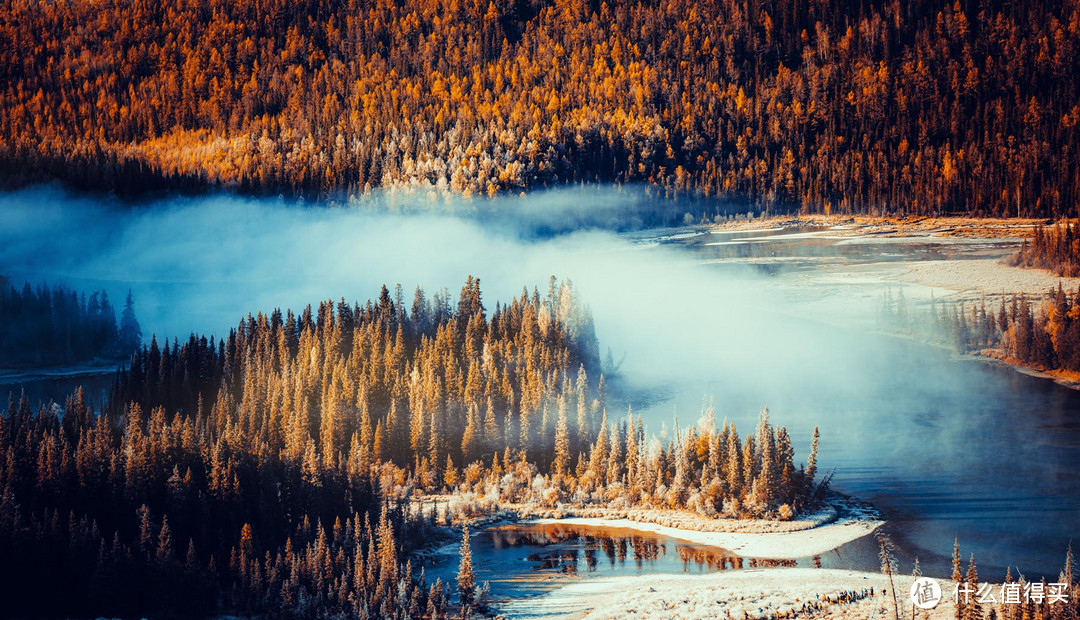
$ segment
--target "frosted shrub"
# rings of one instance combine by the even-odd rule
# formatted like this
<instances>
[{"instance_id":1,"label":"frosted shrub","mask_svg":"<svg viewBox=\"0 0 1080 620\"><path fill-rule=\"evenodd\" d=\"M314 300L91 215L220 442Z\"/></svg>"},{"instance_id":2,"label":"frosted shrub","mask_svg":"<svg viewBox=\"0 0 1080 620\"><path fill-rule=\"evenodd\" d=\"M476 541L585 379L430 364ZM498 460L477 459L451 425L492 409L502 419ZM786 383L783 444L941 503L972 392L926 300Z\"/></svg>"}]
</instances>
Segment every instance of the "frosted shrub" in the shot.
<instances>
[{"instance_id":1,"label":"frosted shrub","mask_svg":"<svg viewBox=\"0 0 1080 620\"><path fill-rule=\"evenodd\" d=\"M488 496L480 496L471 492L454 496L449 502L447 508L447 512L451 519L455 521L459 521L487 515L493 513L497 508L497 502Z\"/></svg>"},{"instance_id":2,"label":"frosted shrub","mask_svg":"<svg viewBox=\"0 0 1080 620\"><path fill-rule=\"evenodd\" d=\"M625 496L619 495L621 496L616 497L608 502L608 507L613 509L620 510L626 510L630 508L630 504L628 500Z\"/></svg>"},{"instance_id":3,"label":"frosted shrub","mask_svg":"<svg viewBox=\"0 0 1080 620\"><path fill-rule=\"evenodd\" d=\"M625 486L620 482L615 482L603 489L605 499L609 500L613 500L624 497L625 493Z\"/></svg>"},{"instance_id":4,"label":"frosted shrub","mask_svg":"<svg viewBox=\"0 0 1080 620\"><path fill-rule=\"evenodd\" d=\"M470 517L471 505L474 503L475 495L470 493L464 493L460 494L455 494L449 501L446 507L446 513L450 521L458 520Z\"/></svg>"},{"instance_id":5,"label":"frosted shrub","mask_svg":"<svg viewBox=\"0 0 1080 620\"><path fill-rule=\"evenodd\" d=\"M544 476L537 474L534 478L531 486L534 496L538 498L543 497L544 493L547 488L547 481Z\"/></svg>"},{"instance_id":6,"label":"frosted shrub","mask_svg":"<svg viewBox=\"0 0 1080 620\"><path fill-rule=\"evenodd\" d=\"M660 484L655 488L653 495L653 503L657 505L662 505L667 496L668 491L668 487L664 484Z\"/></svg>"},{"instance_id":7,"label":"frosted shrub","mask_svg":"<svg viewBox=\"0 0 1080 620\"><path fill-rule=\"evenodd\" d=\"M785 503L779 507L777 511L777 515L780 520L787 521L792 519L795 515L795 511L790 505Z\"/></svg>"},{"instance_id":8,"label":"frosted shrub","mask_svg":"<svg viewBox=\"0 0 1080 620\"><path fill-rule=\"evenodd\" d=\"M717 518L718 514L714 504L710 499L706 498L703 494L694 492L687 501L687 508L707 518Z\"/></svg>"},{"instance_id":9,"label":"frosted shrub","mask_svg":"<svg viewBox=\"0 0 1080 620\"><path fill-rule=\"evenodd\" d=\"M492 506L492 510L497 509L500 497L499 490L497 486L493 484L489 484L485 486L485 492L482 498L482 502L486 505Z\"/></svg>"},{"instance_id":10,"label":"frosted shrub","mask_svg":"<svg viewBox=\"0 0 1080 620\"><path fill-rule=\"evenodd\" d=\"M740 500L736 497L732 497L723 501L722 514L728 517L738 517L741 511Z\"/></svg>"},{"instance_id":11,"label":"frosted shrub","mask_svg":"<svg viewBox=\"0 0 1080 620\"><path fill-rule=\"evenodd\" d=\"M499 481L498 492L500 497L506 500L511 501L521 498L524 494L525 486L521 480L512 473L505 473Z\"/></svg>"},{"instance_id":12,"label":"frosted shrub","mask_svg":"<svg viewBox=\"0 0 1080 620\"><path fill-rule=\"evenodd\" d=\"M571 495L571 502L576 505L583 505L591 503L591 496L584 488L580 487Z\"/></svg>"}]
</instances>

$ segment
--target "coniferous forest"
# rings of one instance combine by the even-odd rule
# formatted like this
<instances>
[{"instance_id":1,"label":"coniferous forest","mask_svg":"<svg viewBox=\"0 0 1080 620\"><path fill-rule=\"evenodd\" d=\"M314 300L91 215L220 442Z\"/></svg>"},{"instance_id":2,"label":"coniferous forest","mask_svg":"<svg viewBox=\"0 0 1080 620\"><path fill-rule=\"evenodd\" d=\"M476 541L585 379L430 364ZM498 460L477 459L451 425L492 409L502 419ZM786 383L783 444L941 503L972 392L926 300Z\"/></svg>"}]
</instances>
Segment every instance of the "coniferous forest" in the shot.
<instances>
[{"instance_id":1,"label":"coniferous forest","mask_svg":"<svg viewBox=\"0 0 1080 620\"><path fill-rule=\"evenodd\" d=\"M129 193L166 189L189 191L223 188L253 194L285 194L340 199L380 187L433 187L464 194L494 194L583 182L651 184L664 195L691 194L750 203L755 210L916 214L1073 215L1080 193L1080 160L1077 156L1080 84L1074 75L1080 38L1080 2L943 0L799 0L794 2L709 0L626 1L542 0L432 2L289 0L160 3L15 0L0 12L0 171L9 186L59 178L81 188Z\"/></svg>"},{"instance_id":2,"label":"coniferous forest","mask_svg":"<svg viewBox=\"0 0 1080 620\"><path fill-rule=\"evenodd\" d=\"M887 292L882 307L883 317L890 327L930 339L949 346L961 353L985 352L1040 370L1062 370L1080 373L1080 289L1069 294L1060 283L1057 288L1048 290L1041 299L1030 299L1023 295L1001 296L996 308L983 300L978 304L934 303L925 311L911 309L902 294L896 297Z\"/></svg>"},{"instance_id":3,"label":"coniferous forest","mask_svg":"<svg viewBox=\"0 0 1080 620\"><path fill-rule=\"evenodd\" d=\"M469 278L455 302L445 290L429 296L418 287L408 303L400 287L364 304L328 301L302 311L249 315L222 340L193 335L184 343L152 340L118 373L109 403L88 403L80 389L68 399L63 412L12 398L0 420L0 554L0 595L15 615L271 614L292 617L356 616L378 618L435 617L461 610L442 583L429 583L412 554L444 536L438 526L461 507L436 511L414 500L420 494L453 491L483 504L639 506L689 509L705 516L767 516L786 519L813 505L828 482L815 483L817 434L805 467L796 468L791 437L763 414L756 431L741 439L732 424L717 430L709 419L660 441L647 435L640 419L609 417L591 316L569 283L552 280L544 296L536 288L490 310L483 303L478 279ZM53 585L42 574L67 583L64 597L47 596ZM471 591L459 596L468 607L483 604Z\"/></svg>"},{"instance_id":4,"label":"coniferous forest","mask_svg":"<svg viewBox=\"0 0 1080 620\"><path fill-rule=\"evenodd\" d=\"M49 287L43 284L34 289L27 281L20 290L0 279L0 368L13 368L86 362L96 358L119 359L128 356L141 347L142 334L134 309L134 300L129 292L118 324L116 314L106 291L94 291L87 295L61 286Z\"/></svg>"},{"instance_id":5,"label":"coniferous forest","mask_svg":"<svg viewBox=\"0 0 1080 620\"><path fill-rule=\"evenodd\" d=\"M1047 269L1062 277L1075 277L1080 275L1080 227L1075 221L1067 220L1048 227L1037 225L1030 240L1025 239L1019 251L1013 259L1013 264L1022 267Z\"/></svg>"}]
</instances>

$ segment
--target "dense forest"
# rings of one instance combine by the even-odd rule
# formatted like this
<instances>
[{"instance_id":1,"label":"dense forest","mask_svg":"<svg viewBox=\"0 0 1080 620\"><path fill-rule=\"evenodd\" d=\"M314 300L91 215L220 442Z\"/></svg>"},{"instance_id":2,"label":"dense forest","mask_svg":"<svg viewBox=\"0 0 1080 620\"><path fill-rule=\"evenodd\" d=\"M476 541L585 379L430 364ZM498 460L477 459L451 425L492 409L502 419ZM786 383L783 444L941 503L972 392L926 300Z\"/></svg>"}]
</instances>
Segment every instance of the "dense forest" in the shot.
<instances>
[{"instance_id":1,"label":"dense forest","mask_svg":"<svg viewBox=\"0 0 1080 620\"><path fill-rule=\"evenodd\" d=\"M212 0L175 3L14 0L0 10L0 170L9 186L60 177L78 187L124 192L226 188L251 194L282 193L340 200L379 187L434 187L465 194L493 194L582 182L653 184L659 194L697 196L756 209L917 214L957 212L992 215L1065 215L1074 213L1080 190L1080 160L1077 156L1080 86L1075 70L1080 39L1080 2L973 0L662 0L551 0L402 2L395 0Z\"/></svg>"},{"instance_id":2,"label":"dense forest","mask_svg":"<svg viewBox=\"0 0 1080 620\"><path fill-rule=\"evenodd\" d=\"M972 305L936 302L924 311L910 309L902 293L895 297L887 291L882 308L884 320L891 327L945 344L962 353L987 352L1040 370L1063 370L1080 372L1080 289L1069 295L1060 284L1056 289L1050 289L1041 300L1030 300L1023 296L1001 297L996 310L984 300Z\"/></svg>"},{"instance_id":3,"label":"dense forest","mask_svg":"<svg viewBox=\"0 0 1080 620\"><path fill-rule=\"evenodd\" d=\"M61 286L49 287L43 284L33 288L26 282L20 290L0 278L0 368L15 368L84 362L99 358L121 359L130 355L142 347L141 330L134 311L134 301L129 291L119 323L106 291L92 291L89 296Z\"/></svg>"},{"instance_id":4,"label":"dense forest","mask_svg":"<svg viewBox=\"0 0 1080 620\"><path fill-rule=\"evenodd\" d=\"M1080 276L1080 226L1076 221L1067 220L1048 227L1037 225L1031 239L1023 242L1019 251L1012 261L1015 266L1048 269L1063 277L1073 277Z\"/></svg>"},{"instance_id":5,"label":"dense forest","mask_svg":"<svg viewBox=\"0 0 1080 620\"><path fill-rule=\"evenodd\" d=\"M701 423L662 439L647 437L641 419L608 420L592 319L569 284L552 280L544 297L536 288L489 312L484 306L478 280L469 278L454 305L445 290L429 297L418 288L407 307L400 286L365 304L323 301L317 308L248 316L222 340L193 335L184 343L150 341L117 376L109 403L96 412L79 391L59 410L12 399L0 423L0 553L0 594L16 614L96 615L266 613L295 617L338 615L397 618L454 613L442 583L428 584L410 557L422 540L439 540L436 525L499 504L552 506L560 502L614 506L641 505L689 509L707 515L791 517L814 502L828 482L815 483L817 434L806 467L796 468L790 436L762 415L756 432L741 439L730 423L717 432L708 412ZM437 512L413 500L427 492L454 492L459 499ZM45 597L42 573L73 584L64 597Z\"/></svg>"}]
</instances>

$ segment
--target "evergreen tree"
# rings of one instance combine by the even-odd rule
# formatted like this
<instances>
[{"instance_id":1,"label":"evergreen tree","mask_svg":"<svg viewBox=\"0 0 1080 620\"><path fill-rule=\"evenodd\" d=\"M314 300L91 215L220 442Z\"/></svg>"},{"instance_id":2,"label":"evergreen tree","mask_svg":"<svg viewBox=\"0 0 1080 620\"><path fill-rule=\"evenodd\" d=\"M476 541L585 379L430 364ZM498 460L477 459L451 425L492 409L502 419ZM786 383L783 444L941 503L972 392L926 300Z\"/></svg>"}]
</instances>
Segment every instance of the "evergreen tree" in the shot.
<instances>
[{"instance_id":1,"label":"evergreen tree","mask_svg":"<svg viewBox=\"0 0 1080 620\"><path fill-rule=\"evenodd\" d=\"M460 547L460 558L457 579L457 583L459 598L462 608L462 618L466 617L474 602L476 591L475 575L472 560L470 541L470 532L467 524L463 529L462 539Z\"/></svg>"},{"instance_id":2,"label":"evergreen tree","mask_svg":"<svg viewBox=\"0 0 1080 620\"><path fill-rule=\"evenodd\" d=\"M569 473L570 455L570 443L568 425L564 403L560 403L555 431L554 455L552 468L552 472L556 479L560 480Z\"/></svg>"},{"instance_id":3,"label":"evergreen tree","mask_svg":"<svg viewBox=\"0 0 1080 620\"><path fill-rule=\"evenodd\" d=\"M805 475L808 484L812 487L817 469L817 458L819 443L819 428L815 426L813 434L813 438L810 452L808 457ZM808 488L807 492L813 491Z\"/></svg>"},{"instance_id":4,"label":"evergreen tree","mask_svg":"<svg viewBox=\"0 0 1080 620\"><path fill-rule=\"evenodd\" d=\"M142 333L141 328L135 314L134 304L132 292L129 289L125 302L120 321L118 338L120 351L125 352L129 352L134 351L141 347L142 339Z\"/></svg>"},{"instance_id":5,"label":"evergreen tree","mask_svg":"<svg viewBox=\"0 0 1080 620\"><path fill-rule=\"evenodd\" d=\"M966 606L965 615L968 620L983 620L982 606L978 601L978 596L979 586L976 566L973 553L969 560L969 565L966 577L966 583L971 592L969 604Z\"/></svg>"},{"instance_id":6,"label":"evergreen tree","mask_svg":"<svg viewBox=\"0 0 1080 620\"><path fill-rule=\"evenodd\" d=\"M964 580L964 576L961 569L960 551L959 549L958 538L955 538L952 559L952 571L951 578L957 588L959 588ZM963 595L958 595L955 612L956 620L965 620L967 606L966 601Z\"/></svg>"}]
</instances>

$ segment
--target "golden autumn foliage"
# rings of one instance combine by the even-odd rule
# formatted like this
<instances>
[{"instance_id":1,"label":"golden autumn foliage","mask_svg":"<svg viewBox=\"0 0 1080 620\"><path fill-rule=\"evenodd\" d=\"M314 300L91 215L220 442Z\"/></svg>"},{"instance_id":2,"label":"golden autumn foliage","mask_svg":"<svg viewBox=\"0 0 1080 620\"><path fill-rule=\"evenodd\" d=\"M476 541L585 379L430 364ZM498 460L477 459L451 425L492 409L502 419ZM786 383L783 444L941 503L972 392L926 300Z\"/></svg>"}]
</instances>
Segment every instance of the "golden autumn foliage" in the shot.
<instances>
[{"instance_id":1,"label":"golden autumn foliage","mask_svg":"<svg viewBox=\"0 0 1080 620\"><path fill-rule=\"evenodd\" d=\"M748 200L755 208L834 212L1065 214L1074 210L1080 184L1076 128L1080 113L1076 58L1080 27L1080 3L924 2L665 0L654 2L555 0L291 1L210 0L173 3L14 0L0 10L0 166L9 185L61 177L77 186L135 193L145 190L227 188L245 192L342 198L380 187L432 187L472 196L579 182L649 183L668 193Z\"/></svg>"}]
</instances>

